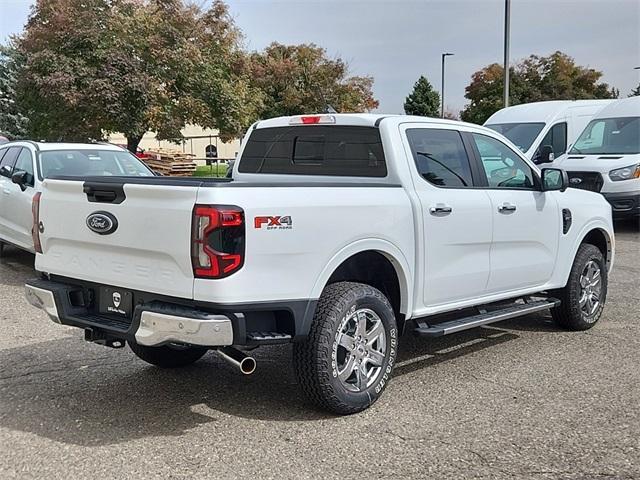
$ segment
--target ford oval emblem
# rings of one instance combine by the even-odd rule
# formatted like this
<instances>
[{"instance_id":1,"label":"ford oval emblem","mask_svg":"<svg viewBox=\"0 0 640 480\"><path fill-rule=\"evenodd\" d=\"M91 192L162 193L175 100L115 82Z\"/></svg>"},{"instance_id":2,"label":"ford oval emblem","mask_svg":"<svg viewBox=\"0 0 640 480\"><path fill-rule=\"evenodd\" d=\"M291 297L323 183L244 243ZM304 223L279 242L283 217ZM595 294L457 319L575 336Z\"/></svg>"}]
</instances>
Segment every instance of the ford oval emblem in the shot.
<instances>
[{"instance_id":1,"label":"ford oval emblem","mask_svg":"<svg viewBox=\"0 0 640 480\"><path fill-rule=\"evenodd\" d=\"M103 211L99 211L91 214L87 217L86 222L87 227L94 232L101 235L107 235L115 232L118 226L117 218L108 212Z\"/></svg>"},{"instance_id":2,"label":"ford oval emblem","mask_svg":"<svg viewBox=\"0 0 640 480\"><path fill-rule=\"evenodd\" d=\"M577 177L574 177L570 179L570 183L574 184L578 184L582 183L582 179Z\"/></svg>"}]
</instances>

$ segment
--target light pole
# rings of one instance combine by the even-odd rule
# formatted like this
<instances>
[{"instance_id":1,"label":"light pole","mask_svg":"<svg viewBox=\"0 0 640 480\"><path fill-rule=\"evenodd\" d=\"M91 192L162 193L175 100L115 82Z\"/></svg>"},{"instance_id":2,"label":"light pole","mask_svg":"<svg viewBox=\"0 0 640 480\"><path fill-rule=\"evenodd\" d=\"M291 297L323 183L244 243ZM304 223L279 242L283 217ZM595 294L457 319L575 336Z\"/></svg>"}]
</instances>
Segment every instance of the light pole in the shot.
<instances>
[{"instance_id":1,"label":"light pole","mask_svg":"<svg viewBox=\"0 0 640 480\"><path fill-rule=\"evenodd\" d=\"M445 57L455 55L452 53L442 53L442 57L441 80L441 118L444 118L445 92Z\"/></svg>"},{"instance_id":2,"label":"light pole","mask_svg":"<svg viewBox=\"0 0 640 480\"><path fill-rule=\"evenodd\" d=\"M504 37L504 81L503 79L504 87L504 100L503 98L504 107L509 107L509 49L510 25L510 0L505 0L505 14Z\"/></svg>"}]
</instances>

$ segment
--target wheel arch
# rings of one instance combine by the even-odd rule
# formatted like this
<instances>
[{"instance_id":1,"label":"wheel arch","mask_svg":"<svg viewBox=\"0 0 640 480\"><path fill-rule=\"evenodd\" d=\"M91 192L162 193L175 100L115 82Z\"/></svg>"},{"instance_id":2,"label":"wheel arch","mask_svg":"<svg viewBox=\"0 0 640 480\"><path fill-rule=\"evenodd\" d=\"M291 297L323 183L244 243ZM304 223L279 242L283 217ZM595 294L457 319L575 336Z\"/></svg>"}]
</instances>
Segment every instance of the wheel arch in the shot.
<instances>
[{"instance_id":1,"label":"wheel arch","mask_svg":"<svg viewBox=\"0 0 640 480\"><path fill-rule=\"evenodd\" d=\"M587 243L596 246L602 253L608 270L609 270L613 259L613 242L612 238L607 231L602 228L594 227L584 234L576 250L576 253L580 245Z\"/></svg>"},{"instance_id":2,"label":"wheel arch","mask_svg":"<svg viewBox=\"0 0 640 480\"><path fill-rule=\"evenodd\" d=\"M387 295L395 311L399 322L405 321L411 311L411 271L405 257L397 247L386 240L378 239L368 239L355 242L343 248L330 259L316 281L310 298L319 298L323 290L328 284L340 281L352 281L369 284L377 288Z\"/></svg>"},{"instance_id":3,"label":"wheel arch","mask_svg":"<svg viewBox=\"0 0 640 480\"><path fill-rule=\"evenodd\" d=\"M583 228L580 233L575 237L576 239L569 253L571 261L566 263L562 271L561 280L558 284L564 286L568 281L572 265L580 246L585 243L594 244L603 254L608 272L612 267L614 259L614 253L615 241L612 233L605 223L597 222L593 222Z\"/></svg>"}]
</instances>

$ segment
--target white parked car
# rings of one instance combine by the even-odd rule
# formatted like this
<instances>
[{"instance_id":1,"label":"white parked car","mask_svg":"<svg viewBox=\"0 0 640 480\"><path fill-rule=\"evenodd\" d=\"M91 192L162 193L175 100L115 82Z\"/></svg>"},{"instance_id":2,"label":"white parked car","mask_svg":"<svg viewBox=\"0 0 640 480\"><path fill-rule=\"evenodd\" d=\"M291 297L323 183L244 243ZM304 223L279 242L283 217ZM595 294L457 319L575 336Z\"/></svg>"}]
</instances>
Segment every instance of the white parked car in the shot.
<instances>
[{"instance_id":1,"label":"white parked car","mask_svg":"<svg viewBox=\"0 0 640 480\"><path fill-rule=\"evenodd\" d=\"M35 194L40 191L43 180L53 176L71 176L75 177L92 176L152 176L153 172L134 156L124 149L112 145L102 144L52 143L21 141L15 141L0 145L0 250L4 243L12 244L22 249L34 252L32 237L32 200Z\"/></svg>"},{"instance_id":2,"label":"white parked car","mask_svg":"<svg viewBox=\"0 0 640 480\"><path fill-rule=\"evenodd\" d=\"M426 337L435 337L535 312L550 310L558 324L577 331L591 328L602 314L615 249L610 207L600 194L568 188L566 174L557 168L541 170L494 131L477 125L422 117L340 114L285 117L258 122L249 130L234 168L233 179L87 177L44 180L41 197L34 201L36 268L43 276L26 284L27 299L58 323L83 328L86 340L117 348L127 343L142 360L163 367L181 367L195 362L211 348L249 374L256 362L237 348L293 342L294 366L301 387L318 406L343 414L361 411L378 399L392 375L400 335L405 329Z\"/></svg>"},{"instance_id":3,"label":"white parked car","mask_svg":"<svg viewBox=\"0 0 640 480\"><path fill-rule=\"evenodd\" d=\"M640 97L636 96L619 100L602 109L586 127L568 153L555 161L553 165L568 171L570 186L600 192L611 203L614 218L638 218L640 214Z\"/></svg>"},{"instance_id":4,"label":"white parked car","mask_svg":"<svg viewBox=\"0 0 640 480\"><path fill-rule=\"evenodd\" d=\"M526 157L538 164L556 158L565 153L596 113L615 100L568 100L566 101L547 101L522 104L504 108L496 112L483 125L500 133L506 137L524 153Z\"/></svg>"}]
</instances>

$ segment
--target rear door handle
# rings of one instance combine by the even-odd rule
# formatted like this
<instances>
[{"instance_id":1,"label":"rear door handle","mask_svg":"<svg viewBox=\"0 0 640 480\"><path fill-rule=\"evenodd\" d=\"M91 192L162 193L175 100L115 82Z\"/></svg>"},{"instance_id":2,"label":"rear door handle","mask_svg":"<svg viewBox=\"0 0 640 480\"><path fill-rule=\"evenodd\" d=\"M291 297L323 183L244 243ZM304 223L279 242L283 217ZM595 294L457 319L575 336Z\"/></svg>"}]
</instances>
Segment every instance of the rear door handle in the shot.
<instances>
[{"instance_id":1,"label":"rear door handle","mask_svg":"<svg viewBox=\"0 0 640 480\"><path fill-rule=\"evenodd\" d=\"M450 206L442 204L438 204L434 207L430 207L429 210L430 214L435 215L442 215L442 216L450 214L452 212L452 208Z\"/></svg>"},{"instance_id":2,"label":"rear door handle","mask_svg":"<svg viewBox=\"0 0 640 480\"><path fill-rule=\"evenodd\" d=\"M502 213L508 213L516 211L517 207L507 202L506 202L502 205L498 207L498 211Z\"/></svg>"}]
</instances>

